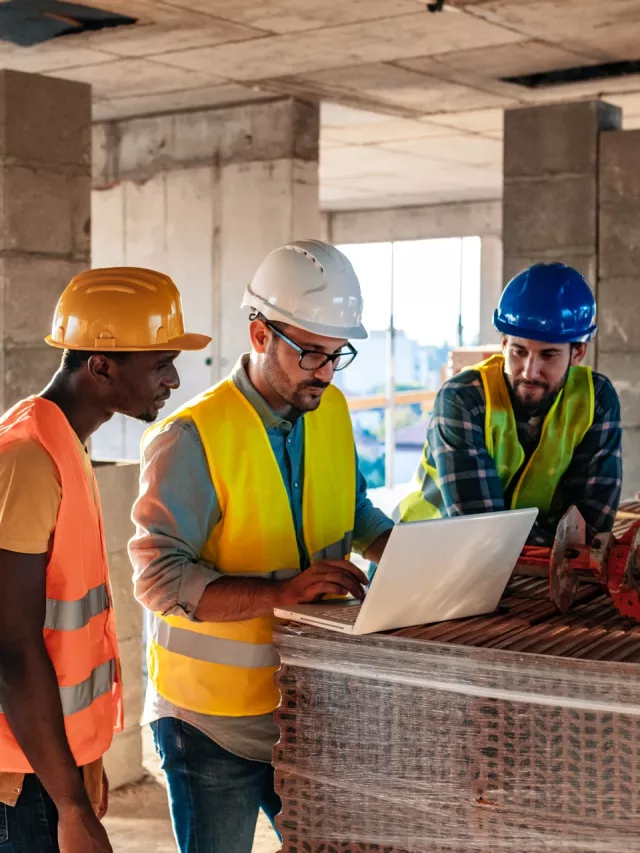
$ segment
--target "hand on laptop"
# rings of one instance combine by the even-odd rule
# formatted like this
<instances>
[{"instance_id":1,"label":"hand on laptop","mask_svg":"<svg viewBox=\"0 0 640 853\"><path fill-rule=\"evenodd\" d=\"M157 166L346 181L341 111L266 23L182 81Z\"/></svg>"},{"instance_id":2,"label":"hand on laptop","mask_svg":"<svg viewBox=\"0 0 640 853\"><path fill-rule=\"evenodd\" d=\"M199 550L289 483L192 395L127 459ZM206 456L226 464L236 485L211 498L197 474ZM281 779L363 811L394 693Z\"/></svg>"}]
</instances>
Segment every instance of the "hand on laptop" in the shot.
<instances>
[{"instance_id":1,"label":"hand on laptop","mask_svg":"<svg viewBox=\"0 0 640 853\"><path fill-rule=\"evenodd\" d=\"M362 601L365 595L363 587L369 583L367 577L353 564L346 560L321 560L290 580L282 582L277 607L283 607L312 602L326 595L341 596L349 594Z\"/></svg>"}]
</instances>

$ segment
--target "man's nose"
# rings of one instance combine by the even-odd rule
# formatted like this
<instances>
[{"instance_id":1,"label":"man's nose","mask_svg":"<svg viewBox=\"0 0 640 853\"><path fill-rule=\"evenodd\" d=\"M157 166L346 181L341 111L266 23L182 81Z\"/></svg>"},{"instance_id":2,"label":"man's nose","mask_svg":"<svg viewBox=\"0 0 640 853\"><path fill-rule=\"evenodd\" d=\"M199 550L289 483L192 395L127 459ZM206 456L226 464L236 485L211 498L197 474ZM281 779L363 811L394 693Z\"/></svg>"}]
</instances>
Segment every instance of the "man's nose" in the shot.
<instances>
[{"instance_id":1,"label":"man's nose","mask_svg":"<svg viewBox=\"0 0 640 853\"><path fill-rule=\"evenodd\" d=\"M333 381L334 371L333 361L328 361L327 364L320 368L314 372L314 377L319 380L325 382L329 382Z\"/></svg>"},{"instance_id":2,"label":"man's nose","mask_svg":"<svg viewBox=\"0 0 640 853\"><path fill-rule=\"evenodd\" d=\"M540 374L540 368L538 360L534 355L529 355L525 361L523 371L523 378L527 381L534 381L538 379Z\"/></svg>"},{"instance_id":3,"label":"man's nose","mask_svg":"<svg viewBox=\"0 0 640 853\"><path fill-rule=\"evenodd\" d=\"M163 381L163 384L168 388L172 390L177 390L180 386L180 378L177 370L175 366L176 365L172 365L166 377Z\"/></svg>"}]
</instances>

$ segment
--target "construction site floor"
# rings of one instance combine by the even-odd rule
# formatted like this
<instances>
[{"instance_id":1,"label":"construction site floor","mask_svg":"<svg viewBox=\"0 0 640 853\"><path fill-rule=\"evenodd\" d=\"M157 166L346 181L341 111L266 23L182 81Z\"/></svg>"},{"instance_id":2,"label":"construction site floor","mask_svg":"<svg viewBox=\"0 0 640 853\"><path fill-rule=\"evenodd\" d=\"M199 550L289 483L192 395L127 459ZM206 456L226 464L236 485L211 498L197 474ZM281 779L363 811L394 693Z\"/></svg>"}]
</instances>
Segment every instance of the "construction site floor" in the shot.
<instances>
[{"instance_id":1,"label":"construction site floor","mask_svg":"<svg viewBox=\"0 0 640 853\"><path fill-rule=\"evenodd\" d=\"M173 837L168 809L166 792L147 726L144 730L145 760L149 775L140 783L120 789L111 793L109 813L105 823L115 853L176 853L177 849ZM253 853L275 853L281 849L275 834L266 818L261 813L254 842Z\"/></svg>"}]
</instances>

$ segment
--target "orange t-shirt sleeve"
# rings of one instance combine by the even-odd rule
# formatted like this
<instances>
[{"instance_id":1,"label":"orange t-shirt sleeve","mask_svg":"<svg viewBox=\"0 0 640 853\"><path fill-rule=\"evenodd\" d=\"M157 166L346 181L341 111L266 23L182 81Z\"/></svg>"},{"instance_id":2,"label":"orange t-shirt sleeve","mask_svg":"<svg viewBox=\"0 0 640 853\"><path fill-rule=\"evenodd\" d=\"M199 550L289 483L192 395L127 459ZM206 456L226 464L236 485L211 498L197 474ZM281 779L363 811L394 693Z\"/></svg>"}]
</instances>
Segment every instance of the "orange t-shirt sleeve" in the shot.
<instances>
[{"instance_id":1,"label":"orange t-shirt sleeve","mask_svg":"<svg viewBox=\"0 0 640 853\"><path fill-rule=\"evenodd\" d=\"M0 452L0 549L29 554L39 554L48 552L50 539L55 526L61 499L61 488L57 469L51 457L41 444L30 438L5 444Z\"/></svg>"}]
</instances>

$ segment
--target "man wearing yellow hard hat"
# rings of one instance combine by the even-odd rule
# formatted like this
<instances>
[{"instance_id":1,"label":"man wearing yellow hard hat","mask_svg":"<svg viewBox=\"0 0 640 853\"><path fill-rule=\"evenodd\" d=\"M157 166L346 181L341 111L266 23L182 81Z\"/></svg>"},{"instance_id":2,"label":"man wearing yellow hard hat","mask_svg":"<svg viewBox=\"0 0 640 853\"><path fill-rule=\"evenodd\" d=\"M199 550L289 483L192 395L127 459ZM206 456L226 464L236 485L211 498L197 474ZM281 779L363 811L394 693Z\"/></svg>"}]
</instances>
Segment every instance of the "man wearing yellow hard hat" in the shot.
<instances>
[{"instance_id":1,"label":"man wearing yellow hard hat","mask_svg":"<svg viewBox=\"0 0 640 853\"><path fill-rule=\"evenodd\" d=\"M43 392L18 403L0 419L0 749L0 848L15 853L108 853L112 849L100 820L106 810L107 786L101 759L123 721L118 653L98 492L91 464L84 445L90 435L117 412L151 423L179 381L174 362L180 350L204 348L210 338L184 333L180 296L171 278L151 270L132 268L93 269L76 276L61 295L47 342L63 351L61 367Z\"/></svg>"},{"instance_id":2,"label":"man wearing yellow hard hat","mask_svg":"<svg viewBox=\"0 0 640 853\"><path fill-rule=\"evenodd\" d=\"M310 240L290 243L271 253L260 266L241 303L250 309L251 353L241 358L230 376L147 433L143 441L141 494L133 510L138 532L130 544L136 597L149 611L148 665L150 678L145 717L152 725L155 742L167 778L173 823L180 853L250 853L260 807L273 819L281 807L274 789L271 753L278 734L272 715L280 699L273 679L280 660L272 644L273 608L311 601L320 595L350 593L361 599L366 578L348 559L352 548L377 563L393 523L370 503L358 465L349 413L343 395L331 384L335 371L347 368L357 354L349 339L365 339L360 285L348 258L333 246Z\"/></svg>"}]
</instances>

